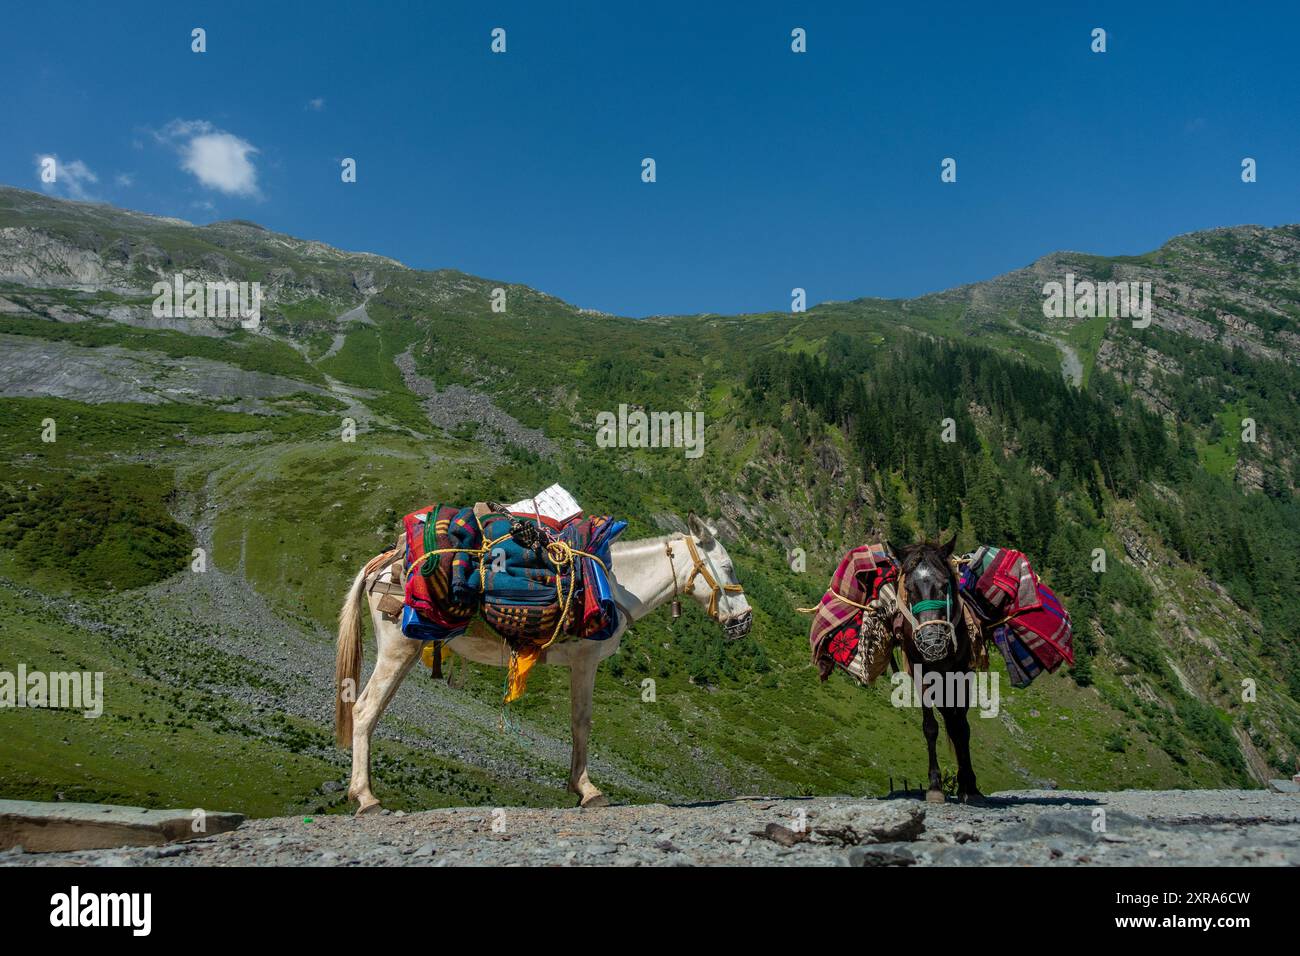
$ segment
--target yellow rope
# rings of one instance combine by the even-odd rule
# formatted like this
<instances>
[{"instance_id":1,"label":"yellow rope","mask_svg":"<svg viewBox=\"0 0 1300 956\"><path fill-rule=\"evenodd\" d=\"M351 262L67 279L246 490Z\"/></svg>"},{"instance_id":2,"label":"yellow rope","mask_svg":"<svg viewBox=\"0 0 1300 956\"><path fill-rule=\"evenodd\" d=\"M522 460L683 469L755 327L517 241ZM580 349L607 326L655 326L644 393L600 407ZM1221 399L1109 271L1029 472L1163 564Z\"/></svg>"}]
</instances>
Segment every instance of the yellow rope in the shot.
<instances>
[{"instance_id":1,"label":"yellow rope","mask_svg":"<svg viewBox=\"0 0 1300 956\"><path fill-rule=\"evenodd\" d=\"M571 567L575 556L586 557L596 562L609 575L609 570L606 564L596 555L574 548L564 541L555 541L547 544L542 552L556 570L556 583L557 599L563 603L553 636L539 647L544 650L554 642L562 631L576 586L576 576L570 573L568 595L564 594L561 582L563 569ZM423 567L428 556L447 553L462 553L479 557L480 591L485 593L487 576L485 570L486 556L499 543L511 537L509 533L486 542L479 548L445 548L426 551L417 568Z\"/></svg>"},{"instance_id":2,"label":"yellow rope","mask_svg":"<svg viewBox=\"0 0 1300 956\"><path fill-rule=\"evenodd\" d=\"M985 626L989 628L994 628L998 627L1023 613L1024 613L1024 608L1013 613L994 623L986 625Z\"/></svg>"},{"instance_id":3,"label":"yellow rope","mask_svg":"<svg viewBox=\"0 0 1300 956\"><path fill-rule=\"evenodd\" d=\"M863 610L867 611L874 610L871 606L858 603L832 590L828 590L826 593L835 598L845 603ZM815 613L820 609L821 605L807 608L795 608L796 612L801 613Z\"/></svg>"},{"instance_id":4,"label":"yellow rope","mask_svg":"<svg viewBox=\"0 0 1300 956\"><path fill-rule=\"evenodd\" d=\"M707 613L713 620L719 620L717 613L718 600L720 593L743 593L743 587L738 584L719 584L701 558L695 545L693 537L684 535L683 539L689 550L693 565L692 571L680 593L690 595L694 594L694 581L697 575L703 577L711 592ZM677 592L675 565L672 561L673 554L670 546L666 543L665 548L673 570L674 584L674 597Z\"/></svg>"},{"instance_id":5,"label":"yellow rope","mask_svg":"<svg viewBox=\"0 0 1300 956\"><path fill-rule=\"evenodd\" d=\"M573 596L576 589L577 575L570 572L568 594L564 593L562 582L564 569L572 567L575 556L586 557L597 563L609 575L609 568L599 556L574 548L565 541L552 541L542 549L545 558L555 569L557 600L561 602L561 609L552 635L542 644L533 646L536 651L528 656L531 661L555 642L562 632L569 615ZM424 566L429 555L460 553L476 556L479 562L480 592L486 593L486 557L499 543L511 537L508 533L487 541L479 548L443 548L426 551L418 565L413 566L417 572ZM519 651L512 646L506 676L505 705L522 694L526 672L521 676L519 669ZM503 709L502 726L509 721ZM503 651L508 642L503 641Z\"/></svg>"},{"instance_id":6,"label":"yellow rope","mask_svg":"<svg viewBox=\"0 0 1300 956\"><path fill-rule=\"evenodd\" d=\"M597 562L608 574L608 570L600 559L590 554L571 547L566 541L553 541L546 546L544 553L556 568L556 580L557 598L561 596L562 591L561 582L564 568L571 568L575 555L588 557ZM550 639L540 647L544 650L550 646L559 636L568 616L570 604L576 587L577 574L569 573L569 593L563 596L562 606L555 630Z\"/></svg>"}]
</instances>

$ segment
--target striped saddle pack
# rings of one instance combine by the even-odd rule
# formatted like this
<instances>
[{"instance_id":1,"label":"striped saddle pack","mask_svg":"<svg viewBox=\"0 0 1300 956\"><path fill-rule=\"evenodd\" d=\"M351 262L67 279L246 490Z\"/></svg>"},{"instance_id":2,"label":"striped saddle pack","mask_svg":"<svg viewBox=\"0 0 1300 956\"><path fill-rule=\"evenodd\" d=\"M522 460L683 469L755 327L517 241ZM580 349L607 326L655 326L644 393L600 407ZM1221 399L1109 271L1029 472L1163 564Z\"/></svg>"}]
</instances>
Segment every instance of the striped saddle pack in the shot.
<instances>
[{"instance_id":1,"label":"striped saddle pack","mask_svg":"<svg viewBox=\"0 0 1300 956\"><path fill-rule=\"evenodd\" d=\"M1072 628L1069 615L1053 591L1040 581L1023 553L1015 550L983 546L961 561L960 589L975 609L985 628L993 631L993 639L1003 656L1013 686L1025 687L1043 671L1053 672L1064 662L1074 665Z\"/></svg>"},{"instance_id":2,"label":"striped saddle pack","mask_svg":"<svg viewBox=\"0 0 1300 956\"><path fill-rule=\"evenodd\" d=\"M544 644L561 634L596 640L607 638L617 629L618 618L607 573L610 545L627 524L605 516L579 517L561 526L546 518L471 507L436 505L406 515L406 578L402 628L408 638L448 642L465 630L476 613L512 647Z\"/></svg>"},{"instance_id":3,"label":"striped saddle pack","mask_svg":"<svg viewBox=\"0 0 1300 956\"><path fill-rule=\"evenodd\" d=\"M456 574L468 566L472 556L467 552L479 547L480 536L472 509L439 504L426 507L406 515L403 520L406 544L404 559L404 607L402 613L402 631L407 637L420 640L448 641L465 631L477 610L477 597L472 601L459 600L454 597L452 583Z\"/></svg>"}]
</instances>

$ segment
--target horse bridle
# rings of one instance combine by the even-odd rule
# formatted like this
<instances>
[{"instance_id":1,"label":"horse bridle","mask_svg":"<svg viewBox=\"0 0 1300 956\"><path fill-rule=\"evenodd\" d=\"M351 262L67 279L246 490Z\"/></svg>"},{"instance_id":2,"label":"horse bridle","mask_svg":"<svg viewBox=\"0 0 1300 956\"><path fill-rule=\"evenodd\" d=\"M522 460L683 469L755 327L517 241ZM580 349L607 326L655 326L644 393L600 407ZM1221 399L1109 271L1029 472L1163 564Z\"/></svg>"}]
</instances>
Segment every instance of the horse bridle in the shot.
<instances>
[{"instance_id":1,"label":"horse bridle","mask_svg":"<svg viewBox=\"0 0 1300 956\"><path fill-rule=\"evenodd\" d=\"M683 535L683 540L686 544L693 564L692 570L683 587L678 588L674 557L670 541L665 541L665 551L672 571L674 587L673 618L680 616L680 606L676 600L678 594L692 595L694 591L694 581L697 576L701 577L711 590L711 594L707 610L708 616L719 623L723 623L718 614L719 599L723 593L744 593L741 584L719 584L700 554L691 535Z\"/></svg>"},{"instance_id":2,"label":"horse bridle","mask_svg":"<svg viewBox=\"0 0 1300 956\"><path fill-rule=\"evenodd\" d=\"M957 647L956 627L953 618L955 602L953 596L954 582L950 567L948 592L946 600L930 599L911 604L907 598L906 575L900 566L899 576L897 610L912 627L912 639L924 660L931 663L940 660L951 651L955 651ZM945 618L921 622L916 618L915 614L944 609Z\"/></svg>"}]
</instances>

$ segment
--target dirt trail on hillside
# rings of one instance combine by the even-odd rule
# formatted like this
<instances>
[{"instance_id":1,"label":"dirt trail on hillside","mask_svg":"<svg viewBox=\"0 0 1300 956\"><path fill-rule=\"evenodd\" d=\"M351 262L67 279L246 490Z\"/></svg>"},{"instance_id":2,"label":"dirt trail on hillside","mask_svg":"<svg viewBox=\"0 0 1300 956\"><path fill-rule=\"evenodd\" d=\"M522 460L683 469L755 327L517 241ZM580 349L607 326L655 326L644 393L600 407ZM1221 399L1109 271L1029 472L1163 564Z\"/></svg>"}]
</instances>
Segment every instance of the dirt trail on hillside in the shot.
<instances>
[{"instance_id":1,"label":"dirt trail on hillside","mask_svg":"<svg viewBox=\"0 0 1300 956\"><path fill-rule=\"evenodd\" d=\"M0 853L0 865L321 865L325 866L514 865L746 865L769 866L834 865L886 866L1107 865L1189 866L1300 865L1300 797L1261 791L1132 791L1114 792L1012 791L992 796L981 805L930 804L913 797L882 799L823 798L801 799L753 798L684 806L640 805L587 810L472 807L355 817L277 818L250 821L231 833L169 846L53 854Z\"/></svg>"},{"instance_id":2,"label":"dirt trail on hillside","mask_svg":"<svg viewBox=\"0 0 1300 956\"><path fill-rule=\"evenodd\" d=\"M1076 387L1082 387L1084 369L1082 361L1077 350L1062 338L1033 329L1027 327L1013 320L1008 319L1009 324L1028 335L1053 345L1061 354L1061 373L1064 379Z\"/></svg>"},{"instance_id":3,"label":"dirt trail on hillside","mask_svg":"<svg viewBox=\"0 0 1300 956\"><path fill-rule=\"evenodd\" d=\"M361 304L339 316L336 321L345 326L354 322L360 324L373 326L375 323L370 318L366 309L367 300ZM316 361L323 361L333 357L339 352L345 343L348 329L334 333L329 349Z\"/></svg>"}]
</instances>

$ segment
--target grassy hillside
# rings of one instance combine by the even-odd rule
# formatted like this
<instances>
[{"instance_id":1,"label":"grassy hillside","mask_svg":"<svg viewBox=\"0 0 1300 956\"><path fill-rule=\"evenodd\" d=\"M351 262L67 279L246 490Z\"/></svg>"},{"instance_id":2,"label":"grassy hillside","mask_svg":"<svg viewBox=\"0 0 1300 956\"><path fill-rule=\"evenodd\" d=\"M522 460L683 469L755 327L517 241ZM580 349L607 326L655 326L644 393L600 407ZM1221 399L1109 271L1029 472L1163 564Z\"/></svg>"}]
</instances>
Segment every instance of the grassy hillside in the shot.
<instances>
[{"instance_id":1,"label":"grassy hillside","mask_svg":"<svg viewBox=\"0 0 1300 956\"><path fill-rule=\"evenodd\" d=\"M638 624L598 675L593 778L617 800L705 799L740 793L877 792L924 776L920 714L890 707L887 683L864 691L838 675L821 685L807 660L807 619L792 609L815 601L843 550L868 540L958 530L963 546L987 540L1024 547L1075 615L1080 665L1015 691L1004 678L1001 716L973 720L975 765L984 789L1050 784L1088 789L1243 785L1289 770L1300 745L1300 664L1297 659L1296 367L1283 353L1298 284L1290 232L1178 240L1151 257L1050 259L989 283L915 301L855 300L801 313L628 319L584 312L528 288L448 272L422 273L238 224L197 227L0 189L0 226L32 230L34 254L0 244L0 335L37 344L104 377L95 387L58 379L0 402L0 671L70 662L106 673L106 716L91 722L57 711L6 712L0 794L233 807L256 813L339 811L346 758L332 749L327 728L334 614L357 567L392 541L402 513L432 501L513 500L559 480L589 509L628 518L630 537L661 533L690 509L716 517L756 613L750 638L729 645L695 607L674 623L665 610ZM566 803L567 675L542 669L509 715L523 733L500 729L501 671L469 665L452 688L417 674L404 685L377 750L377 794L393 807L512 802ZM1159 288L1195 284L1179 301L1209 302L1223 261L1239 271L1218 290L1219 311L1255 324L1216 338L1172 318L1144 332L1094 320L1058 326L1033 315L1034 283L1060 265L1102 277L1149 269ZM143 289L177 263L215 276L278 276L262 330L155 327ZM598 449L594 416L623 404L706 414L706 454L692 461L678 449ZM465 389L435 417L394 360L408 351L425 382ZM503 415L551 440L547 450L523 446L498 429ZM1083 390L1061 381L1063 346L1077 350ZM1240 419L1254 416L1262 441L1242 442ZM1274 269L1252 265L1251 248L1285 261ZM790 548L807 552L806 573L786 566ZM506 288L507 313L491 311L490 290ZM955 419L958 442L937 439L942 419ZM1107 573L1092 572L1094 548L1107 552ZM167 374L142 390L140 367Z\"/></svg>"}]
</instances>

